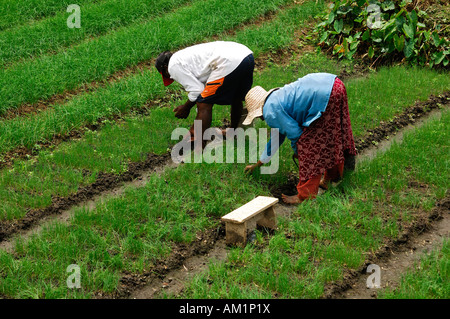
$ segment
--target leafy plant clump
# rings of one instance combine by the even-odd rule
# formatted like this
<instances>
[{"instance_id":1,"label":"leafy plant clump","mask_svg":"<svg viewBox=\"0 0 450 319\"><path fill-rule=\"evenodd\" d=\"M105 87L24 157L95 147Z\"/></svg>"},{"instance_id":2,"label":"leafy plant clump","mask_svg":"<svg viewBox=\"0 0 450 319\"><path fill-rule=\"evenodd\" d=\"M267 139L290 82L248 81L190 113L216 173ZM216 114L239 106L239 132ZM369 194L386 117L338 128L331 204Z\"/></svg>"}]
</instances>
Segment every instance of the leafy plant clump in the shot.
<instances>
[{"instance_id":1,"label":"leafy plant clump","mask_svg":"<svg viewBox=\"0 0 450 319\"><path fill-rule=\"evenodd\" d=\"M368 59L373 64L391 62L407 62L408 64L448 67L450 60L450 42L448 38L448 21L433 19L427 12L432 5L431 1L404 0L400 1L384 0L360 0L356 1L346 0L334 0L330 6L331 11L322 16L322 22L315 27L318 34L318 45L339 58L352 60L356 56L363 59Z\"/></svg>"}]
</instances>

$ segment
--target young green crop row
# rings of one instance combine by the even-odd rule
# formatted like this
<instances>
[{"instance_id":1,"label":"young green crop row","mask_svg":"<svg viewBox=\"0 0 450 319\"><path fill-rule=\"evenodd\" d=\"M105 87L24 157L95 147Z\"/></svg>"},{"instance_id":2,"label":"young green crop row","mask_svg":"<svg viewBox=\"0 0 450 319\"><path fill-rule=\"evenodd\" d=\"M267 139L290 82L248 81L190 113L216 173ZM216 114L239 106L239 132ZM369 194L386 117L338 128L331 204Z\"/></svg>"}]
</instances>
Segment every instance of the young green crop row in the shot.
<instances>
[{"instance_id":1,"label":"young green crop row","mask_svg":"<svg viewBox=\"0 0 450 319\"><path fill-rule=\"evenodd\" d=\"M0 122L0 154L7 152L21 146L32 148L41 141L51 140L56 135L65 135L90 123L96 123L98 119L110 117L116 114L127 113L131 110L141 108L150 100L160 98L167 93L161 83L160 75L155 70L151 69L90 94L78 97L64 104L57 105L32 117L20 118ZM362 124L360 131L353 132L359 136L368 129L376 127L380 121L391 119L396 114L400 113L404 108L413 104L417 100L425 100L429 95L441 93L449 87L450 79L444 74L416 68L406 68L400 67L392 69L381 69L379 73L364 78L348 81L348 91L353 120ZM275 86L279 86L294 80L300 76L297 68L290 68L285 72L277 70ZM263 80L255 79L255 84L261 85L267 89L271 88ZM399 98L404 92L409 92L405 97ZM375 111L379 116L373 117Z\"/></svg>"},{"instance_id":2,"label":"young green crop row","mask_svg":"<svg viewBox=\"0 0 450 319\"><path fill-rule=\"evenodd\" d=\"M19 1L13 0L0 0L0 31L9 28L27 23L32 23L35 21L43 18L52 16L60 12L65 12L68 6L75 2L71 0L42 0L38 1L34 0L23 0ZM108 0L77 0L76 3L81 6L86 4L98 2L105 2Z\"/></svg>"},{"instance_id":3,"label":"young green crop row","mask_svg":"<svg viewBox=\"0 0 450 319\"><path fill-rule=\"evenodd\" d=\"M359 164L357 172L347 176L343 183L313 201L302 204L293 216L279 220L279 228L272 236L258 232L254 243L242 249L230 249L227 262L210 264L208 271L196 277L188 284L183 297L192 298L317 298L321 296L326 283L342 280L342 274L347 268L357 269L363 265L368 254L384 246L387 239L394 239L414 220L417 213L430 210L437 199L444 197L447 187L448 165L442 160L448 147L450 114L447 110L440 118L407 136L402 145L394 145L390 151L372 161ZM93 210L77 209L67 225L55 222L27 240L17 240L12 254L0 250L0 292L3 296L18 298L88 298L97 293L108 294L117 290L122 273L142 273L151 271L155 264L169 255L173 246L179 243L191 243L203 230L217 227L219 217L236 208L256 196L269 194L267 189L258 177L250 177L243 175L243 165L227 164L186 164L151 177L145 187L128 189L123 195L100 204ZM81 289L68 289L66 267L76 264L81 272ZM411 181L427 184L426 191L409 187Z\"/></svg>"},{"instance_id":4,"label":"young green crop row","mask_svg":"<svg viewBox=\"0 0 450 319\"><path fill-rule=\"evenodd\" d=\"M208 37L233 28L245 22L262 15L292 1L292 0L210 0L206 1L198 1L175 11L153 19L122 28L98 38L83 42L64 51L53 55L43 55L37 58L0 71L0 100L2 104L0 108L0 114L10 108L14 108L26 103L34 103L41 99L46 99L56 94L75 89L81 85L94 81L104 80L118 71L156 57L161 51L172 50L201 41ZM197 18L201 11L202 19Z\"/></svg>"},{"instance_id":5,"label":"young green crop row","mask_svg":"<svg viewBox=\"0 0 450 319\"><path fill-rule=\"evenodd\" d=\"M53 136L60 134L64 135L73 130L78 129L90 123L95 123L98 119L109 117L115 114L126 113L133 109L142 107L149 101L162 97L167 92L162 85L161 78L155 67L124 78L88 94L77 96L66 103L57 104L33 116L27 117L20 117L0 122L0 154L21 146L31 148L40 141L51 140ZM296 28L319 12L322 7L313 1L309 1L301 5L283 11L273 20L258 26L249 26L237 32L235 36L225 38L229 40L239 41L260 53L285 47L295 40L292 30ZM273 35L266 30L276 31L277 37L284 40L278 42L273 40ZM266 37L268 45L262 46L260 42L265 42ZM195 32L186 39L194 37ZM116 56L117 60L121 58L121 54Z\"/></svg>"},{"instance_id":6,"label":"young green crop row","mask_svg":"<svg viewBox=\"0 0 450 319\"><path fill-rule=\"evenodd\" d=\"M91 3L80 6L80 18L82 22L81 28L69 28L67 24L67 20L70 14L65 11L38 22L0 32L0 43L2 43L2 49L0 52L0 67L3 67L19 60L30 58L34 58L38 55L50 52L57 52L72 44L77 44L85 39L102 35L106 33L110 33L119 28L134 23L141 23L144 19L148 19L166 12L188 2L187 0L154 0L150 1L140 0L111 0L98 3Z\"/></svg>"}]
</instances>

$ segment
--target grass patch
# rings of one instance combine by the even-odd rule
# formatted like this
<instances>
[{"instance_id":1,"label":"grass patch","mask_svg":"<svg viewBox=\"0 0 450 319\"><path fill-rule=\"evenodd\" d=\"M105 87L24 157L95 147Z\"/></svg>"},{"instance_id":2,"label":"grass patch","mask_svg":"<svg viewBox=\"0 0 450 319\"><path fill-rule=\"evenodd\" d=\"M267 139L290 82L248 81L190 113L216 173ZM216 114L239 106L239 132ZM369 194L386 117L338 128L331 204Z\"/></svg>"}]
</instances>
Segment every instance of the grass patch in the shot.
<instances>
[{"instance_id":1,"label":"grass patch","mask_svg":"<svg viewBox=\"0 0 450 319\"><path fill-rule=\"evenodd\" d=\"M402 112L406 106L411 106L417 101L423 101L433 94L438 94L447 90L450 86L450 78L447 73L434 71L424 68L414 67L398 66L396 67L384 67L364 78L350 79L345 82L347 89L350 113L352 121L358 123L353 132L355 136L360 136L369 129L377 127L381 121L387 121L397 114Z\"/></svg>"},{"instance_id":2,"label":"grass patch","mask_svg":"<svg viewBox=\"0 0 450 319\"><path fill-rule=\"evenodd\" d=\"M27 23L32 23L42 18L49 17L61 12L65 12L68 6L73 3L73 1L67 0L42 0L38 1L34 0L23 0L19 1L11 0L2 0L0 7L0 31L9 28ZM83 6L88 3L99 2L99 0L77 0L77 5Z\"/></svg>"},{"instance_id":3,"label":"grass patch","mask_svg":"<svg viewBox=\"0 0 450 319\"><path fill-rule=\"evenodd\" d=\"M138 0L109 0L84 4L76 3L80 6L81 28L69 28L66 23L70 14L65 10L49 18L34 23L4 31L0 33L0 43L2 43L2 50L0 50L0 66L9 66L16 61L32 58L47 53L61 52L61 50L72 44L77 44L86 39L97 37L134 23L142 23L147 19L160 15L187 2L187 0L154 0L150 1Z\"/></svg>"}]
</instances>

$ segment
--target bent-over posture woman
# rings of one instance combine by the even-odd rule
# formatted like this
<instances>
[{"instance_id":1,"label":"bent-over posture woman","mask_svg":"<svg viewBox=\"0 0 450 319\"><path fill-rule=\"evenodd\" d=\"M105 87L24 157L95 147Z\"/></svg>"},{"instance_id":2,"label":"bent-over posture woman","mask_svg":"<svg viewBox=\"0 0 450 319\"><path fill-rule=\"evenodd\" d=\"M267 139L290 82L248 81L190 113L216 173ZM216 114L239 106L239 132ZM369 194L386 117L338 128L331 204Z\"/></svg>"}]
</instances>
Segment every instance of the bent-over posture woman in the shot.
<instances>
[{"instance_id":1,"label":"bent-over posture woman","mask_svg":"<svg viewBox=\"0 0 450 319\"><path fill-rule=\"evenodd\" d=\"M279 143L272 149L270 140L258 162L245 168L245 172L250 172L264 164L269 162L272 156L287 137L291 141L291 145L299 161L299 183L297 187L298 194L293 196L282 195L283 201L292 204L300 203L309 198L315 198L318 193L319 186L327 189L330 182L337 181L343 177L344 162L354 160L356 152L350 121L346 90L344 84L336 75L325 73L311 73L281 88L272 89L268 92L259 86L253 88L246 94L246 106L249 113L242 124L249 125L256 118L262 118L270 127L279 129Z\"/></svg>"}]
</instances>

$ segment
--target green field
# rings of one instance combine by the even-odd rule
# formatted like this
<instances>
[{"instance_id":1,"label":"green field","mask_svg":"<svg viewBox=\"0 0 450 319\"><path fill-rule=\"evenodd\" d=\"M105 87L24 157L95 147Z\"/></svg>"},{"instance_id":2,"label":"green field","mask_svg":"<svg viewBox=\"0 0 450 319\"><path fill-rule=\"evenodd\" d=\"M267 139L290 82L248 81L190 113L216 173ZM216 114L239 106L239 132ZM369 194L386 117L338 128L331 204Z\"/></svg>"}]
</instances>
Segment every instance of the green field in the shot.
<instances>
[{"instance_id":1,"label":"green field","mask_svg":"<svg viewBox=\"0 0 450 319\"><path fill-rule=\"evenodd\" d=\"M313 28L319 15L327 10L327 2L312 0L299 1L283 0L131 0L79 1L82 16L81 29L69 29L66 24L68 3L59 1L29 1L29 6L22 7L9 0L0 0L0 10L8 9L0 18L0 196L0 244L11 241L11 246L0 246L0 298L126 298L130 296L123 288L126 277L161 273L161 267L192 246L200 245L197 240L214 233L212 246L224 236L220 217L260 195L272 196L275 188L285 187L287 179L298 174L288 142L280 148L280 168L274 175L244 174L245 163L184 164L174 167L164 162L177 142L170 137L175 128L188 128L196 117L193 111L187 120L175 119L172 109L185 101L187 95L178 83L165 88L152 62L161 51L181 49L193 44L215 40L231 40L247 45L254 53L257 64L253 83L267 89L282 86L312 72L327 72L342 75L347 89L354 139L365 139L369 131L391 122L414 105L449 91L450 79L446 70L407 65L386 65L375 69L332 58L316 47ZM437 104L438 117L407 134L402 143L395 144L385 153L359 163L355 172L346 174L344 181L317 198L292 209L289 216L279 217L277 230L273 232L256 231L254 240L244 248L228 247L226 261L209 260L201 272L183 283L184 289L176 294L158 292L157 298L219 299L276 298L324 298L329 286L345 282L347 273L361 270L381 248L399 238L425 216L430 215L438 202L448 197L450 115L447 104ZM448 240L432 255L424 257L421 268L405 276L399 289L382 293L381 298L449 298L448 275L448 245ZM130 185L118 194L104 181L123 178L150 157L158 159L158 172L152 173L140 186ZM90 186L107 198L87 207L84 200L70 201ZM81 288L67 287L67 267L74 264L81 269ZM229 119L229 106L213 107L213 126L222 127ZM42 219L50 211L50 221L32 236L25 231ZM67 209L72 209L67 221L51 218ZM268 128L264 122L258 121L255 128ZM65 203L64 209L56 207L59 200ZM140 176L131 175L130 181L140 180ZM427 185L424 189L410 185ZM198 255L206 255L205 248Z\"/></svg>"}]
</instances>

